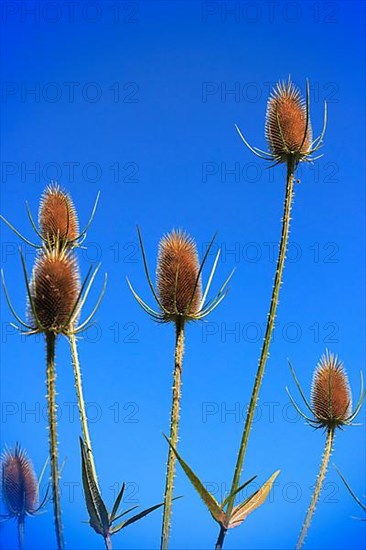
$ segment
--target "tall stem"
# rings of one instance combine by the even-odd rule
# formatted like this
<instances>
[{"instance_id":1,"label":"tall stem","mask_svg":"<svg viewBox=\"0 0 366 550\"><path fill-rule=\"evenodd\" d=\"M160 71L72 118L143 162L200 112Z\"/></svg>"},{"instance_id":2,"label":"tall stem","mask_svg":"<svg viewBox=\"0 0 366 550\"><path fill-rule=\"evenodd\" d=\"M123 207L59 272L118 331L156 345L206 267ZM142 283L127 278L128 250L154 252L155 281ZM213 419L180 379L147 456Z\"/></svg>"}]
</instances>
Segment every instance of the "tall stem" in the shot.
<instances>
[{"instance_id":1,"label":"tall stem","mask_svg":"<svg viewBox=\"0 0 366 550\"><path fill-rule=\"evenodd\" d=\"M287 164L286 190L282 223L282 231L274 281L264 340L262 347L257 371L246 419L241 441L236 465L231 488L231 495L238 488L243 467L250 433L260 389L263 379L266 364L269 353L271 339L274 326L283 272L287 250L293 197L294 179L296 164L294 160L290 158ZM234 507L235 495L228 501L227 515L230 515ZM221 536L221 545L217 550L221 550L226 533L221 528L218 543Z\"/></svg>"},{"instance_id":2,"label":"tall stem","mask_svg":"<svg viewBox=\"0 0 366 550\"><path fill-rule=\"evenodd\" d=\"M98 486L98 483L90 436L89 431L86 411L82 385L81 371L77 347L76 335L70 333L68 337L70 345L73 368L74 372L75 386L77 395L79 412L83 436L84 441L87 450L88 456L94 479Z\"/></svg>"},{"instance_id":3,"label":"tall stem","mask_svg":"<svg viewBox=\"0 0 366 550\"><path fill-rule=\"evenodd\" d=\"M311 522L321 491L322 487L324 481L333 447L334 433L334 428L329 428L327 433L327 437L323 456L319 473L317 479L316 485L313 493L310 505L307 511L306 517L296 546L296 550L300 550L304 544L305 538Z\"/></svg>"},{"instance_id":4,"label":"tall stem","mask_svg":"<svg viewBox=\"0 0 366 550\"><path fill-rule=\"evenodd\" d=\"M21 550L23 549L24 531L24 516L20 516L22 517L18 517L18 546L19 550Z\"/></svg>"},{"instance_id":5,"label":"tall stem","mask_svg":"<svg viewBox=\"0 0 366 550\"><path fill-rule=\"evenodd\" d=\"M176 321L176 334L175 357L173 388L171 413L170 424L170 440L174 448L177 448L180 410L181 388L181 382L182 368L184 349L184 321ZM161 550L167 550L168 548L170 529L174 479L176 457L171 447L169 447L168 456L166 476L166 482L164 498L164 507L161 540Z\"/></svg>"},{"instance_id":6,"label":"tall stem","mask_svg":"<svg viewBox=\"0 0 366 550\"><path fill-rule=\"evenodd\" d=\"M48 411L49 433L49 449L52 483L52 492L54 515L57 543L58 550L62 550L64 547L63 533L61 515L61 508L59 484L59 471L58 462L57 439L57 423L56 412L57 408L56 401L56 390L55 383L56 379L55 364L55 349L56 335L53 333L46 333L47 360L47 393Z\"/></svg>"}]
</instances>

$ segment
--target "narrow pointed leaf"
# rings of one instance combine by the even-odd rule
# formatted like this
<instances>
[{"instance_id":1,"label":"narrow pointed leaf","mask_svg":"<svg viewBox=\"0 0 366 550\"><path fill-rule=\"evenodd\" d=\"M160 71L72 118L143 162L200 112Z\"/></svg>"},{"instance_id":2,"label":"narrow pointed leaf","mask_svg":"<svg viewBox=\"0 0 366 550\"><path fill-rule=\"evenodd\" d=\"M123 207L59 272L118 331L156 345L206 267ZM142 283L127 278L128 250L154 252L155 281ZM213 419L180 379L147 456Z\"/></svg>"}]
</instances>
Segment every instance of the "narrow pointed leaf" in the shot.
<instances>
[{"instance_id":1,"label":"narrow pointed leaf","mask_svg":"<svg viewBox=\"0 0 366 550\"><path fill-rule=\"evenodd\" d=\"M231 498L236 496L236 495L258 477L255 475L240 486L233 492L228 495L224 500L221 505L222 508L226 507L225 506Z\"/></svg>"},{"instance_id":2,"label":"narrow pointed leaf","mask_svg":"<svg viewBox=\"0 0 366 550\"><path fill-rule=\"evenodd\" d=\"M344 477L338 468L334 465L335 468L349 492L350 494L360 507L366 512L366 507L359 499L352 489L349 484Z\"/></svg>"},{"instance_id":3,"label":"narrow pointed leaf","mask_svg":"<svg viewBox=\"0 0 366 550\"><path fill-rule=\"evenodd\" d=\"M123 528L124 528L133 523L141 519L155 510L163 506L164 504L165 503L160 503L158 504L153 506L147 509L132 517L118 525L114 527L110 532L114 534Z\"/></svg>"},{"instance_id":4,"label":"narrow pointed leaf","mask_svg":"<svg viewBox=\"0 0 366 550\"><path fill-rule=\"evenodd\" d=\"M209 510L212 516L218 523L222 524L225 520L226 516L220 505L211 493L207 490L199 479L196 475L178 453L171 443L167 437L163 434L168 443L173 451L179 463L194 487L205 504Z\"/></svg>"},{"instance_id":5,"label":"narrow pointed leaf","mask_svg":"<svg viewBox=\"0 0 366 550\"><path fill-rule=\"evenodd\" d=\"M124 492L125 488L125 482L124 484L123 482L122 487L117 497L112 510L111 515L111 521L114 521L118 511Z\"/></svg>"},{"instance_id":6,"label":"narrow pointed leaf","mask_svg":"<svg viewBox=\"0 0 366 550\"><path fill-rule=\"evenodd\" d=\"M242 503L235 508L234 509L230 518L228 527L231 528L239 526L246 518L253 511L264 503L268 496L275 480L279 474L281 470L277 470L268 480L262 487Z\"/></svg>"},{"instance_id":7,"label":"narrow pointed leaf","mask_svg":"<svg viewBox=\"0 0 366 550\"><path fill-rule=\"evenodd\" d=\"M126 515L137 508L138 508L138 505L136 505L132 507L115 517L110 521L114 522L121 518L122 517Z\"/></svg>"},{"instance_id":8,"label":"narrow pointed leaf","mask_svg":"<svg viewBox=\"0 0 366 550\"><path fill-rule=\"evenodd\" d=\"M89 459L88 458L83 440L80 437L80 441L82 460L82 479L87 509L90 517L90 524L98 534L104 535L104 534L109 528L109 519L108 512L101 497L97 484L93 477Z\"/></svg>"}]
</instances>

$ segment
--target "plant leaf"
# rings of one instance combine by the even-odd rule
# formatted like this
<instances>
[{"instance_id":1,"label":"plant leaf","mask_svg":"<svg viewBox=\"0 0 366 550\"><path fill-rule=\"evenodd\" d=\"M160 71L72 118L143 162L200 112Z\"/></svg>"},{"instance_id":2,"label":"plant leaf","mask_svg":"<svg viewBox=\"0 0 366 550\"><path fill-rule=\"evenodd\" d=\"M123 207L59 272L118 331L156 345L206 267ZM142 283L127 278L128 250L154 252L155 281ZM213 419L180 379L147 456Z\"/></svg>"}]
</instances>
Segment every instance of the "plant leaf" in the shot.
<instances>
[{"instance_id":1,"label":"plant leaf","mask_svg":"<svg viewBox=\"0 0 366 550\"><path fill-rule=\"evenodd\" d=\"M264 484L263 486L242 503L235 507L231 515L228 527L229 528L237 527L245 520L248 515L265 502L275 480L279 474L281 470L277 470Z\"/></svg>"},{"instance_id":2,"label":"plant leaf","mask_svg":"<svg viewBox=\"0 0 366 550\"><path fill-rule=\"evenodd\" d=\"M126 515L132 511L139 507L139 505L136 505L127 510L115 517L110 521L114 522L121 518L122 517Z\"/></svg>"},{"instance_id":3,"label":"plant leaf","mask_svg":"<svg viewBox=\"0 0 366 550\"><path fill-rule=\"evenodd\" d=\"M196 475L178 453L171 443L167 437L163 434L168 443L173 451L179 463L194 487L205 504L209 510L213 518L221 525L226 521L226 515L213 495L207 490L199 479Z\"/></svg>"},{"instance_id":4,"label":"plant leaf","mask_svg":"<svg viewBox=\"0 0 366 550\"><path fill-rule=\"evenodd\" d=\"M123 482L122 487L117 497L112 510L111 515L110 521L114 521L116 516L124 493L125 487L125 482L124 484Z\"/></svg>"},{"instance_id":5,"label":"plant leaf","mask_svg":"<svg viewBox=\"0 0 366 550\"><path fill-rule=\"evenodd\" d=\"M110 525L108 512L100 495L98 487L93 477L89 459L88 458L83 440L80 438L81 453L82 459L82 479L86 503L87 508L90 518L90 524L98 534L104 535L109 529Z\"/></svg>"},{"instance_id":6,"label":"plant leaf","mask_svg":"<svg viewBox=\"0 0 366 550\"><path fill-rule=\"evenodd\" d=\"M233 492L228 495L224 500L221 505L222 508L226 507L225 506L232 497L235 496L243 489L258 477L255 475L240 486Z\"/></svg>"},{"instance_id":7,"label":"plant leaf","mask_svg":"<svg viewBox=\"0 0 366 550\"><path fill-rule=\"evenodd\" d=\"M112 528L111 533L111 534L115 534L116 533L122 529L144 517L160 507L164 505L164 502L153 506L139 513L125 521L120 523L120 524Z\"/></svg>"}]
</instances>

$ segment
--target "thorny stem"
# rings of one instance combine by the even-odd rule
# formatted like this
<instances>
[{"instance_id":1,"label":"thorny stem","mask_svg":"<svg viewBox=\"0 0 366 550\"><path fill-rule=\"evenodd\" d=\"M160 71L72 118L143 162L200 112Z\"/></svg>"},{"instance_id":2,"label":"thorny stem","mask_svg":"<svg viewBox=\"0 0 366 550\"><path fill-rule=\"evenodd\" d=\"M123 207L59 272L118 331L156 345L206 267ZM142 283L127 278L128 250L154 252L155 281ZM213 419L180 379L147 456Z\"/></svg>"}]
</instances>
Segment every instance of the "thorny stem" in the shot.
<instances>
[{"instance_id":1,"label":"thorny stem","mask_svg":"<svg viewBox=\"0 0 366 550\"><path fill-rule=\"evenodd\" d=\"M56 379L55 366L55 347L56 335L53 333L46 333L47 360L47 393L48 411L49 433L49 449L51 470L52 482L52 494L57 544L58 549L62 550L64 547L63 533L61 517L61 507L59 485L59 475L58 458L57 443L56 392L55 383Z\"/></svg>"},{"instance_id":2,"label":"thorny stem","mask_svg":"<svg viewBox=\"0 0 366 550\"><path fill-rule=\"evenodd\" d=\"M24 531L24 516L19 516L18 519L18 546L19 550L21 550L23 549Z\"/></svg>"},{"instance_id":3,"label":"thorny stem","mask_svg":"<svg viewBox=\"0 0 366 550\"><path fill-rule=\"evenodd\" d=\"M274 326L283 272L287 250L294 188L294 175L296 167L296 161L291 157L287 163L287 176L283 218L282 219L282 230L279 251L273 288L268 316L266 330L257 371L246 419L241 441L235 470L231 488L231 495L235 492L239 485L250 433L260 389L263 379L266 363L269 353L271 339ZM229 500L226 513L229 518L234 506L235 495ZM221 546L218 546L217 550L221 550L226 531L220 530L219 538L216 545L218 545L221 537Z\"/></svg>"},{"instance_id":4,"label":"thorny stem","mask_svg":"<svg viewBox=\"0 0 366 550\"><path fill-rule=\"evenodd\" d=\"M328 429L326 442L323 456L319 473L317 479L316 485L313 493L310 505L307 511L306 517L296 546L296 550L300 550L302 547L316 507L317 502L319 498L324 480L327 470L329 462L330 457L333 449L334 433L334 428L332 427Z\"/></svg>"},{"instance_id":5,"label":"thorny stem","mask_svg":"<svg viewBox=\"0 0 366 550\"><path fill-rule=\"evenodd\" d=\"M72 332L68 335L71 351L72 361L74 373L76 391L77 395L79 412L84 442L87 450L88 457L95 482L98 487L98 483L92 448L91 440L89 432L87 417L83 393L80 364L78 354L76 337Z\"/></svg>"},{"instance_id":6,"label":"thorny stem","mask_svg":"<svg viewBox=\"0 0 366 550\"><path fill-rule=\"evenodd\" d=\"M172 501L176 458L172 448L177 448L180 409L181 389L181 379L184 348L184 321L179 319L176 323L176 335L175 358L172 403L170 425L170 441L173 447L169 446L167 466L166 477L166 482L164 498L164 507L161 540L161 550L167 550L168 548L170 530Z\"/></svg>"}]
</instances>

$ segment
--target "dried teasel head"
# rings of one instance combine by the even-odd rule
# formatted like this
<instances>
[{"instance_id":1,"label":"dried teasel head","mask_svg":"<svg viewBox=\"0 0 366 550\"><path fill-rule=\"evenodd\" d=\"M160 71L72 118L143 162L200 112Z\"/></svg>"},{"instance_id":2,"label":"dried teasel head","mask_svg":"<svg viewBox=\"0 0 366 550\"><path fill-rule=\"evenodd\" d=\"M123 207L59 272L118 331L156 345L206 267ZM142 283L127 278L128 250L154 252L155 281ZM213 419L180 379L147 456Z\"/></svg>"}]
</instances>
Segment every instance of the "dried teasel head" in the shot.
<instances>
[{"instance_id":1,"label":"dried teasel head","mask_svg":"<svg viewBox=\"0 0 366 550\"><path fill-rule=\"evenodd\" d=\"M13 451L6 450L2 457L2 493L3 499L8 511L9 517L16 517L22 519L27 515L32 515L37 511L38 491L38 484L31 461L27 456L24 450L23 451L17 443Z\"/></svg>"},{"instance_id":2,"label":"dried teasel head","mask_svg":"<svg viewBox=\"0 0 366 550\"><path fill-rule=\"evenodd\" d=\"M161 306L166 313L166 320L172 320L180 318L184 320L188 320L198 314L202 298L200 274L200 267L196 245L193 239L184 232L174 230L162 238L159 244L158 260L157 265L157 290Z\"/></svg>"},{"instance_id":3,"label":"dried teasel head","mask_svg":"<svg viewBox=\"0 0 366 550\"><path fill-rule=\"evenodd\" d=\"M311 396L314 415L320 424L326 427L336 427L346 423L351 413L352 403L351 393L347 376L342 364L336 355L327 352L322 356L314 373Z\"/></svg>"},{"instance_id":4,"label":"dried teasel head","mask_svg":"<svg viewBox=\"0 0 366 550\"><path fill-rule=\"evenodd\" d=\"M321 358L314 373L312 386L311 399L311 403L307 400L292 366L289 364L294 380L306 407L312 413L313 418L310 417L301 410L294 400L288 388L285 388L293 405L297 411L306 421L311 426L315 428L325 427L329 430L333 430L344 425L353 425L353 421L360 411L366 395L364 388L362 370L360 376L361 381L360 388L360 395L357 404L352 412L352 401L351 392L346 373L342 364L336 355L327 351Z\"/></svg>"},{"instance_id":5,"label":"dried teasel head","mask_svg":"<svg viewBox=\"0 0 366 550\"><path fill-rule=\"evenodd\" d=\"M39 212L39 223L41 235L44 241L52 246L58 241L66 244L75 242L79 236L79 226L77 214L72 200L69 194L62 190L58 184L50 184L45 190L41 198Z\"/></svg>"},{"instance_id":6,"label":"dried teasel head","mask_svg":"<svg viewBox=\"0 0 366 550\"><path fill-rule=\"evenodd\" d=\"M219 259L221 250L217 252L205 289L202 296L201 274L215 239L215 235L208 246L200 265L194 240L184 232L174 230L161 239L159 246L157 269L157 291L154 287L150 275L141 234L137 227L145 272L149 286L160 311L156 311L141 298L134 289L127 277L127 282L132 293L136 300L145 312L154 320L158 322L166 322L171 321L178 323L194 320L202 320L214 310L226 296L228 291L228 285L234 272L232 271L216 295L211 299L207 298Z\"/></svg>"},{"instance_id":7,"label":"dried teasel head","mask_svg":"<svg viewBox=\"0 0 366 550\"><path fill-rule=\"evenodd\" d=\"M244 143L252 153L264 160L270 161L275 165L281 163L287 163L295 168L299 162L316 160L322 156L312 157L311 155L320 149L323 145L327 122L327 111L326 102L324 106L324 118L322 131L316 139L312 140L312 132L310 118L310 87L308 81L306 85L306 99L302 97L300 92L289 78L288 82L278 82L268 100L265 127L265 132L269 147L269 151L265 151L249 144L239 127L235 125L237 132Z\"/></svg>"},{"instance_id":8,"label":"dried teasel head","mask_svg":"<svg viewBox=\"0 0 366 550\"><path fill-rule=\"evenodd\" d=\"M28 310L30 322L40 332L67 333L73 330L76 320L77 305L80 293L80 283L78 266L74 255L64 248L60 250L57 246L55 249L43 251L38 255L33 271L30 287L30 302Z\"/></svg>"},{"instance_id":9,"label":"dried teasel head","mask_svg":"<svg viewBox=\"0 0 366 550\"><path fill-rule=\"evenodd\" d=\"M268 100L267 108L265 129L266 137L270 150L275 158L282 162L287 162L290 157L294 157L298 161L304 156L308 155L310 151L312 142L312 135L311 126L308 113L308 106L298 90L290 80L287 83L279 82Z\"/></svg>"}]
</instances>

